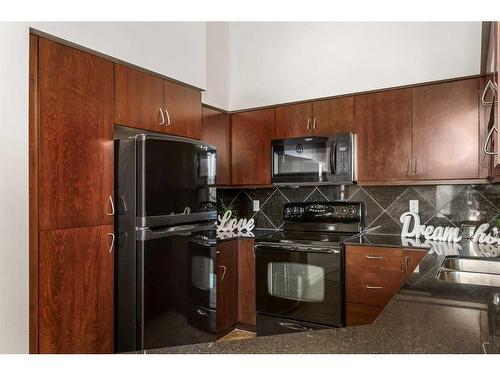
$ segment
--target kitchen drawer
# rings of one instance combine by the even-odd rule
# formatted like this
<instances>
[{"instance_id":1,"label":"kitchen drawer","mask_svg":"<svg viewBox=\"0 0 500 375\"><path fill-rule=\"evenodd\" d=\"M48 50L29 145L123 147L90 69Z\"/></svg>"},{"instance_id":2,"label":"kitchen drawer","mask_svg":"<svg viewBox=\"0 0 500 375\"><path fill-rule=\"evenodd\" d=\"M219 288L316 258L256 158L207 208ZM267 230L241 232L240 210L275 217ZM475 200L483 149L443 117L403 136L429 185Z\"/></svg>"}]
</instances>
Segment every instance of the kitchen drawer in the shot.
<instances>
[{"instance_id":1,"label":"kitchen drawer","mask_svg":"<svg viewBox=\"0 0 500 375\"><path fill-rule=\"evenodd\" d=\"M373 323L378 316L382 311L384 307L363 304L353 303L347 303L346 325L349 326L370 324Z\"/></svg>"},{"instance_id":2,"label":"kitchen drawer","mask_svg":"<svg viewBox=\"0 0 500 375\"><path fill-rule=\"evenodd\" d=\"M380 306L384 306L400 288L402 284L402 271L390 271L369 267L349 267L346 276L347 291L346 292L346 301L351 302Z\"/></svg>"},{"instance_id":3,"label":"kitchen drawer","mask_svg":"<svg viewBox=\"0 0 500 375\"><path fill-rule=\"evenodd\" d=\"M374 267L386 270L394 270L401 271L402 265L403 250L399 248L364 246L348 245L346 249L346 263L347 269L354 267Z\"/></svg>"}]
</instances>

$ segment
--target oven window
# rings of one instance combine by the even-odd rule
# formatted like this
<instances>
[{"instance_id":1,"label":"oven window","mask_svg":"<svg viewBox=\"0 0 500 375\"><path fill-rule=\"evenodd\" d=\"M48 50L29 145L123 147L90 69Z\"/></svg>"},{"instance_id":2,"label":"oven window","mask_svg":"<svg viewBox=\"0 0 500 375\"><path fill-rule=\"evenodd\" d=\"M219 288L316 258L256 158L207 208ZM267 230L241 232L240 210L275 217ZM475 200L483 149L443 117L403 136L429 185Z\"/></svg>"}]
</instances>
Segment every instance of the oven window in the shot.
<instances>
[{"instance_id":1,"label":"oven window","mask_svg":"<svg viewBox=\"0 0 500 375\"><path fill-rule=\"evenodd\" d=\"M267 283L269 295L286 299L293 300L311 302L320 302L324 301L325 293L325 273L324 268L314 265L300 263L286 262L270 262L268 265L268 283Z\"/></svg>"},{"instance_id":2,"label":"oven window","mask_svg":"<svg viewBox=\"0 0 500 375\"><path fill-rule=\"evenodd\" d=\"M291 174L302 174L304 173L322 176L326 174L327 166L326 162L327 158L327 151L325 143L304 143L288 144L273 148L273 159L274 175Z\"/></svg>"}]
</instances>

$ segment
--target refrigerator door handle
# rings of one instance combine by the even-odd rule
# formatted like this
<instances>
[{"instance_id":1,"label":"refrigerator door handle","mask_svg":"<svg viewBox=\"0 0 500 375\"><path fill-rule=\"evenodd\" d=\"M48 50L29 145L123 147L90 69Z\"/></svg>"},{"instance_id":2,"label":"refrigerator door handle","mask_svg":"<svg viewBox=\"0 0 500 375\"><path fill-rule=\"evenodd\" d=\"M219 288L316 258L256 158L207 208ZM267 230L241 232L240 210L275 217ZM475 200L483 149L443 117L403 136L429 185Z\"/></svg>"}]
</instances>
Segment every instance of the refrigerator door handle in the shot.
<instances>
[{"instance_id":1,"label":"refrigerator door handle","mask_svg":"<svg viewBox=\"0 0 500 375\"><path fill-rule=\"evenodd\" d=\"M137 237L139 241L143 241L151 239L159 238L195 232L203 231L216 230L216 222L208 224L196 224L182 225L163 228L159 230L152 230L149 228L138 230L138 235Z\"/></svg>"}]
</instances>

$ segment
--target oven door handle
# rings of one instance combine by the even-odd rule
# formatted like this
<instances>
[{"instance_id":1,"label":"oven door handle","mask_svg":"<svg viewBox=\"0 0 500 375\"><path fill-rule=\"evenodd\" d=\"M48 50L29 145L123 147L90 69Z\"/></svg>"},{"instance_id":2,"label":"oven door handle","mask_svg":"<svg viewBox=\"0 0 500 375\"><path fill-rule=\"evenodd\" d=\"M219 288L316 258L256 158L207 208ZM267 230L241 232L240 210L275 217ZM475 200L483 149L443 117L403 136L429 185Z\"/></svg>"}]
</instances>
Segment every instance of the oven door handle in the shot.
<instances>
[{"instance_id":1,"label":"oven door handle","mask_svg":"<svg viewBox=\"0 0 500 375\"><path fill-rule=\"evenodd\" d=\"M310 252L321 253L336 254L340 254L340 250L336 249L328 248L315 247L303 246L295 246L285 245L287 246L272 244L257 244L253 247L258 248L263 248L271 250L284 251L297 251Z\"/></svg>"},{"instance_id":2,"label":"oven door handle","mask_svg":"<svg viewBox=\"0 0 500 375\"><path fill-rule=\"evenodd\" d=\"M298 331L311 331L312 329L296 323L286 322L278 322L279 325L288 329L290 329Z\"/></svg>"}]
</instances>

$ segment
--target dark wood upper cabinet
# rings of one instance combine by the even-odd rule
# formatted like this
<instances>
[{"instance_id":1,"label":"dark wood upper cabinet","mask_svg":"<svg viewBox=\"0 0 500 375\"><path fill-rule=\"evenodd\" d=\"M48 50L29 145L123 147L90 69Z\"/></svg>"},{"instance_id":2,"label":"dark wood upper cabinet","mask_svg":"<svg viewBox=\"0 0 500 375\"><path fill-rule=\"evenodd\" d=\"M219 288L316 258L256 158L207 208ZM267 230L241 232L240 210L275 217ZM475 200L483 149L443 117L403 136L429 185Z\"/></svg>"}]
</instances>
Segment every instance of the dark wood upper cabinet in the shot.
<instances>
[{"instance_id":1,"label":"dark wood upper cabinet","mask_svg":"<svg viewBox=\"0 0 500 375\"><path fill-rule=\"evenodd\" d=\"M157 77L123 65L115 64L115 123L121 125L148 130L161 132L165 129L161 124L163 120L163 79Z\"/></svg>"},{"instance_id":2,"label":"dark wood upper cabinet","mask_svg":"<svg viewBox=\"0 0 500 375\"><path fill-rule=\"evenodd\" d=\"M315 135L329 135L339 133L355 132L354 127L354 96L341 98L317 101L313 102L313 131Z\"/></svg>"},{"instance_id":3,"label":"dark wood upper cabinet","mask_svg":"<svg viewBox=\"0 0 500 375\"><path fill-rule=\"evenodd\" d=\"M231 171L233 185L267 185L271 184L271 141L275 136L275 109L267 109L236 113L231 115L231 144L232 166Z\"/></svg>"},{"instance_id":4,"label":"dark wood upper cabinet","mask_svg":"<svg viewBox=\"0 0 500 375\"><path fill-rule=\"evenodd\" d=\"M197 139L201 139L202 129L201 94L199 90L180 85L166 80L164 80L164 107L166 119L165 132L169 134Z\"/></svg>"},{"instance_id":5,"label":"dark wood upper cabinet","mask_svg":"<svg viewBox=\"0 0 500 375\"><path fill-rule=\"evenodd\" d=\"M216 181L217 185L231 185L231 178L230 174L231 170L230 139L231 141L230 128L230 115L208 108L204 107L202 109L202 134L201 139L206 142L215 145L217 149Z\"/></svg>"},{"instance_id":6,"label":"dark wood upper cabinet","mask_svg":"<svg viewBox=\"0 0 500 375\"><path fill-rule=\"evenodd\" d=\"M39 104L39 229L68 228L113 223L113 217L107 214L112 210L110 200L114 193L113 174L113 63L109 61L67 46L39 37L39 64L38 68Z\"/></svg>"},{"instance_id":7,"label":"dark wood upper cabinet","mask_svg":"<svg viewBox=\"0 0 500 375\"><path fill-rule=\"evenodd\" d=\"M478 79L470 79L444 83L421 86L412 89L412 178L419 179L477 179L479 175L479 155L478 151L479 143L478 102Z\"/></svg>"},{"instance_id":8,"label":"dark wood upper cabinet","mask_svg":"<svg viewBox=\"0 0 500 375\"><path fill-rule=\"evenodd\" d=\"M382 182L404 180L409 179L411 152L411 89L402 89L377 93L355 96L355 123L357 138L358 160L357 159L358 182Z\"/></svg>"},{"instance_id":9,"label":"dark wood upper cabinet","mask_svg":"<svg viewBox=\"0 0 500 375\"><path fill-rule=\"evenodd\" d=\"M113 284L114 272L113 263L114 255L110 250L112 238L108 233L113 233L113 225L106 225L71 229L66 229L40 232L39 273L40 280L39 307L39 353L113 353Z\"/></svg>"},{"instance_id":10,"label":"dark wood upper cabinet","mask_svg":"<svg viewBox=\"0 0 500 375\"><path fill-rule=\"evenodd\" d=\"M235 326L238 321L238 240L223 241L217 244L217 314L216 318L217 332L223 335L230 329Z\"/></svg>"},{"instance_id":11,"label":"dark wood upper cabinet","mask_svg":"<svg viewBox=\"0 0 500 375\"><path fill-rule=\"evenodd\" d=\"M312 115L312 102L307 103L303 103L283 106L276 107L276 138L282 139L280 138L303 137L312 135L313 120Z\"/></svg>"}]
</instances>

